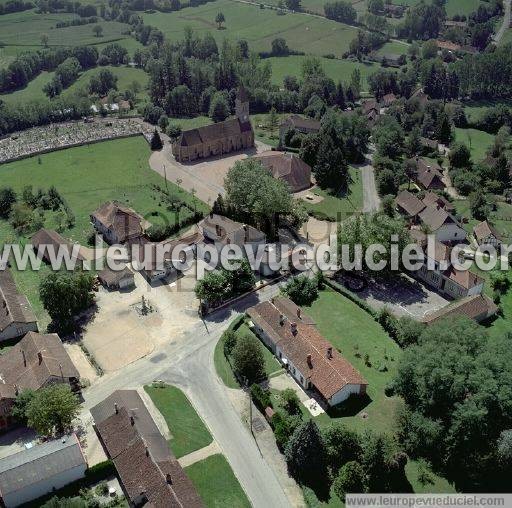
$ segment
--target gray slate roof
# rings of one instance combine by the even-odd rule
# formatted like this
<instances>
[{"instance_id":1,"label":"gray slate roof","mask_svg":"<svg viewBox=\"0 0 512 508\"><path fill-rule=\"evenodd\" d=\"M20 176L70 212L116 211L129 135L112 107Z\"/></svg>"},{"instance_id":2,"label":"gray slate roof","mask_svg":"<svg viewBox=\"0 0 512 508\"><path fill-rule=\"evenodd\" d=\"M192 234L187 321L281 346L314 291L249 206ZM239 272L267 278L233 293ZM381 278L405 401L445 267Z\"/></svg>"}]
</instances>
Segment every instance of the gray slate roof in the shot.
<instances>
[{"instance_id":1,"label":"gray slate roof","mask_svg":"<svg viewBox=\"0 0 512 508\"><path fill-rule=\"evenodd\" d=\"M72 434L63 438L47 442L4 458L0 460L0 491L3 496L13 493L36 483L81 465L87 466L86 462L76 435Z\"/></svg>"}]
</instances>

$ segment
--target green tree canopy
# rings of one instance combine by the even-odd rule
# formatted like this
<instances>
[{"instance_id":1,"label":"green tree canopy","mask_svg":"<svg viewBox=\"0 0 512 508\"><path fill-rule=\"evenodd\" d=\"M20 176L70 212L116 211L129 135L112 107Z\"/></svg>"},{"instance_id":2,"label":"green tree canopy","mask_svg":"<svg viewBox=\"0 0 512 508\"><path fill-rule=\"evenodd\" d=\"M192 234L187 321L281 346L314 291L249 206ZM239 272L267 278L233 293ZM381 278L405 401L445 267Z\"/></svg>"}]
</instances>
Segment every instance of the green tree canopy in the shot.
<instances>
[{"instance_id":1,"label":"green tree canopy","mask_svg":"<svg viewBox=\"0 0 512 508\"><path fill-rule=\"evenodd\" d=\"M246 381L248 385L261 380L265 375L265 363L261 344L256 337L249 335L242 335L237 341L232 351L231 356L233 363L233 368L235 372L241 379Z\"/></svg>"}]
</instances>

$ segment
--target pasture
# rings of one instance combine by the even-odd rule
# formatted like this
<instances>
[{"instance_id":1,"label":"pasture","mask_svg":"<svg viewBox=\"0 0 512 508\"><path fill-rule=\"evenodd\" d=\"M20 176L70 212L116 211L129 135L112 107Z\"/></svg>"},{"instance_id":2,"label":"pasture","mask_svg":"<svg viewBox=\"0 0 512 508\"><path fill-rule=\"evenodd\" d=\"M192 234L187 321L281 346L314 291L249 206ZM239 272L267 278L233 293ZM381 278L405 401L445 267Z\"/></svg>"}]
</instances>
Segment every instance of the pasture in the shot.
<instances>
[{"instance_id":1,"label":"pasture","mask_svg":"<svg viewBox=\"0 0 512 508\"><path fill-rule=\"evenodd\" d=\"M83 91L87 94L88 85L91 77L100 72L101 69L109 69L118 77L117 88L121 92L127 89L131 82L136 81L140 84L142 89L137 96L138 100L143 100L147 99L147 93L146 89L148 80L148 76L142 69L127 67L106 66L89 69L81 73L77 81L62 92L61 96L64 97ZM43 89L44 85L50 81L55 73L52 72L42 72L24 88L13 92L9 94L0 95L0 99L11 104L46 98Z\"/></svg>"},{"instance_id":2,"label":"pasture","mask_svg":"<svg viewBox=\"0 0 512 508\"><path fill-rule=\"evenodd\" d=\"M305 15L298 13L281 16L271 9L261 9L255 5L239 3L228 0L220 0L193 8L186 8L179 11L168 13L143 14L144 22L160 29L170 41L182 40L185 26L190 26L200 37L209 31L220 45L226 37L233 40L244 39L248 41L251 51L270 51L272 39L280 37L287 41L290 48L319 56L330 54L340 56L348 49L350 41L357 35L357 28L325 19ZM219 11L226 17L223 30L218 30L214 19Z\"/></svg>"},{"instance_id":3,"label":"pasture","mask_svg":"<svg viewBox=\"0 0 512 508\"><path fill-rule=\"evenodd\" d=\"M455 141L465 143L470 149L473 161L477 162L485 158L487 149L491 146L494 140L494 136L486 132L475 129L469 129L455 128Z\"/></svg>"},{"instance_id":4,"label":"pasture","mask_svg":"<svg viewBox=\"0 0 512 508\"><path fill-rule=\"evenodd\" d=\"M367 92L368 88L366 79L370 75L379 70L380 65L372 62L363 63L355 61L321 58L320 61L326 75L336 81L340 80L345 83L349 82L354 69L360 69L362 80L362 90ZM282 85L283 79L286 75L301 76L302 65L307 56L289 56L287 57L274 57L264 60L270 62L272 66L272 82L277 85Z\"/></svg>"},{"instance_id":5,"label":"pasture","mask_svg":"<svg viewBox=\"0 0 512 508\"><path fill-rule=\"evenodd\" d=\"M127 24L116 22L99 21L98 23L103 29L103 34L100 38L95 36L92 29L94 24L61 28L54 28L59 21L69 21L76 17L72 14L63 13L47 14L38 14L32 10L0 16L0 41L4 47L0 49L0 66L5 66L17 55L25 51L32 51L42 48L41 39L42 34L48 35L48 46L53 47L62 46L93 45L97 46L99 50L107 44L115 42L127 48L130 53L142 46L126 32L131 28Z\"/></svg>"}]
</instances>

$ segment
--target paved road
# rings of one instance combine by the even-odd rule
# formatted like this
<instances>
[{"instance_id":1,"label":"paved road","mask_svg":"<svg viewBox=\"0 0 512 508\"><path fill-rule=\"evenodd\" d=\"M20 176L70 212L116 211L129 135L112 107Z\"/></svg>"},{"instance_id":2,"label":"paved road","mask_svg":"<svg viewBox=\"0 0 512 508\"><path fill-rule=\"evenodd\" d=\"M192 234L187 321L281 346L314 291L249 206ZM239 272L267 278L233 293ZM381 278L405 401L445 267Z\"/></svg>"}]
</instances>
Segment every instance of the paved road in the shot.
<instances>
[{"instance_id":1,"label":"paved road","mask_svg":"<svg viewBox=\"0 0 512 508\"><path fill-rule=\"evenodd\" d=\"M369 146L370 151L367 155L367 160L368 164L360 167L362 175L363 193L363 212L370 213L378 211L380 207L380 198L376 188L374 167L373 169L372 162L374 149L373 144Z\"/></svg>"},{"instance_id":2,"label":"paved road","mask_svg":"<svg viewBox=\"0 0 512 508\"><path fill-rule=\"evenodd\" d=\"M262 457L249 431L242 423L239 415L232 405L227 395L227 390L216 375L213 359L213 351L220 336L232 319L259 301L267 300L278 292L278 285L264 287L259 293L249 295L236 304L233 309L221 310L210 316L207 322L198 324L186 334L185 340L181 341L179 346L168 345L157 352L130 365L119 372L107 375L84 392L83 418L89 418L88 410L117 389L137 387L155 380L163 380L175 384L184 390L212 433L233 469L253 506L259 508L287 507L291 506L274 472Z\"/></svg>"},{"instance_id":3,"label":"paved road","mask_svg":"<svg viewBox=\"0 0 512 508\"><path fill-rule=\"evenodd\" d=\"M504 0L504 9L505 9L503 22L500 28L494 37L495 44L500 44L501 40L506 32L510 28L511 22L511 12L512 0Z\"/></svg>"}]
</instances>

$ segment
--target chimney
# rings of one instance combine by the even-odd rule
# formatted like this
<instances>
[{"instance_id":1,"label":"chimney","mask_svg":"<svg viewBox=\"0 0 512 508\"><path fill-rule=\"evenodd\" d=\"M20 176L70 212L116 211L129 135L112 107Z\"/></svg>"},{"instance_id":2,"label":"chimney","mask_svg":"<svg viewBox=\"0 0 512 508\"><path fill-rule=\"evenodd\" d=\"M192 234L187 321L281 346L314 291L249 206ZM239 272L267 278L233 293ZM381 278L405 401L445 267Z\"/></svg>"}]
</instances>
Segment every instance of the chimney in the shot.
<instances>
[{"instance_id":1,"label":"chimney","mask_svg":"<svg viewBox=\"0 0 512 508\"><path fill-rule=\"evenodd\" d=\"M332 346L330 347L328 347L327 352L327 357L328 359L332 359L333 355L333 350Z\"/></svg>"},{"instance_id":2,"label":"chimney","mask_svg":"<svg viewBox=\"0 0 512 508\"><path fill-rule=\"evenodd\" d=\"M149 457L150 455L150 453L148 448L146 445L145 450L146 457Z\"/></svg>"},{"instance_id":3,"label":"chimney","mask_svg":"<svg viewBox=\"0 0 512 508\"><path fill-rule=\"evenodd\" d=\"M300 320L301 318L301 310L298 306L297 311L297 316Z\"/></svg>"},{"instance_id":4,"label":"chimney","mask_svg":"<svg viewBox=\"0 0 512 508\"><path fill-rule=\"evenodd\" d=\"M295 322L291 322L290 325L292 334L295 335L297 334L297 324Z\"/></svg>"},{"instance_id":5,"label":"chimney","mask_svg":"<svg viewBox=\"0 0 512 508\"><path fill-rule=\"evenodd\" d=\"M43 359L42 354L42 353L40 350L38 353L38 360L40 366L41 364Z\"/></svg>"},{"instance_id":6,"label":"chimney","mask_svg":"<svg viewBox=\"0 0 512 508\"><path fill-rule=\"evenodd\" d=\"M312 360L312 356L313 355L309 354L307 356L307 363L310 369L311 368L313 367Z\"/></svg>"},{"instance_id":7,"label":"chimney","mask_svg":"<svg viewBox=\"0 0 512 508\"><path fill-rule=\"evenodd\" d=\"M116 403L114 403L114 406L115 414L118 414L119 413L118 404Z\"/></svg>"},{"instance_id":8,"label":"chimney","mask_svg":"<svg viewBox=\"0 0 512 508\"><path fill-rule=\"evenodd\" d=\"M23 349L21 350L22 354L24 367L28 366L27 365L25 353Z\"/></svg>"},{"instance_id":9,"label":"chimney","mask_svg":"<svg viewBox=\"0 0 512 508\"><path fill-rule=\"evenodd\" d=\"M170 485L172 485L172 477L170 473L167 473L166 476L166 482Z\"/></svg>"},{"instance_id":10,"label":"chimney","mask_svg":"<svg viewBox=\"0 0 512 508\"><path fill-rule=\"evenodd\" d=\"M284 316L283 314L280 314L279 320L280 326L283 326L285 321Z\"/></svg>"},{"instance_id":11,"label":"chimney","mask_svg":"<svg viewBox=\"0 0 512 508\"><path fill-rule=\"evenodd\" d=\"M134 425L135 421L133 415L130 415L130 422L132 426Z\"/></svg>"}]
</instances>

